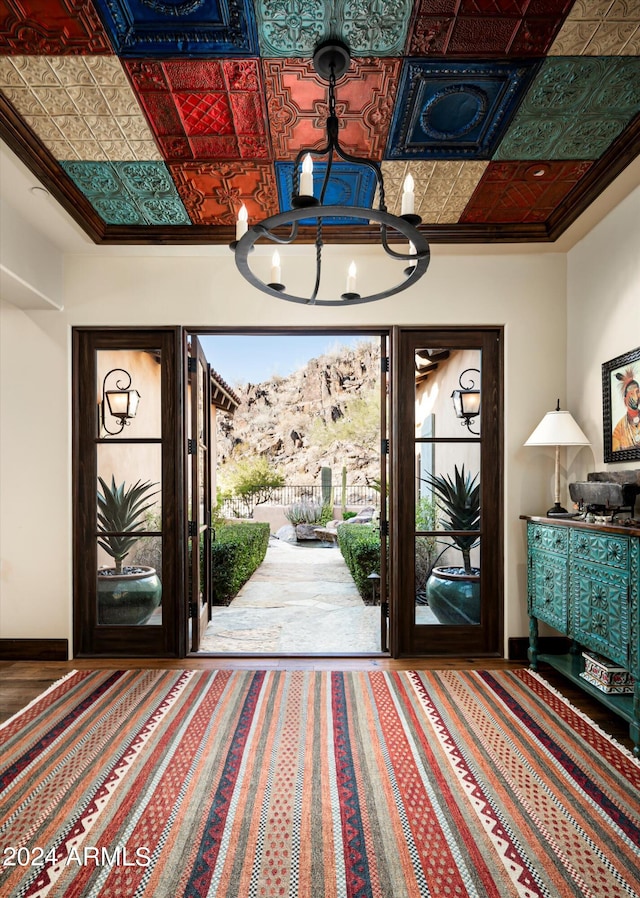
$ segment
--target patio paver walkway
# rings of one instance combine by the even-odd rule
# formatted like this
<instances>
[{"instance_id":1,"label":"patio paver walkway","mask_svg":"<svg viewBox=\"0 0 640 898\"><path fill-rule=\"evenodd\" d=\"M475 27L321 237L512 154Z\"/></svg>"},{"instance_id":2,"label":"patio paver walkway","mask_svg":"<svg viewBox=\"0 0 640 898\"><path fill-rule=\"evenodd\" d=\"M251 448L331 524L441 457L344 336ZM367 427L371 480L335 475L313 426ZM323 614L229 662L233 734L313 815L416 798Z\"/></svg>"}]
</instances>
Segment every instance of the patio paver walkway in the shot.
<instances>
[{"instance_id":1,"label":"patio paver walkway","mask_svg":"<svg viewBox=\"0 0 640 898\"><path fill-rule=\"evenodd\" d=\"M300 654L375 653L380 651L380 606L366 606L360 596L338 547L321 547L290 544L271 537L264 561L228 607L214 607L212 618L203 636L201 651L217 653Z\"/></svg>"}]
</instances>

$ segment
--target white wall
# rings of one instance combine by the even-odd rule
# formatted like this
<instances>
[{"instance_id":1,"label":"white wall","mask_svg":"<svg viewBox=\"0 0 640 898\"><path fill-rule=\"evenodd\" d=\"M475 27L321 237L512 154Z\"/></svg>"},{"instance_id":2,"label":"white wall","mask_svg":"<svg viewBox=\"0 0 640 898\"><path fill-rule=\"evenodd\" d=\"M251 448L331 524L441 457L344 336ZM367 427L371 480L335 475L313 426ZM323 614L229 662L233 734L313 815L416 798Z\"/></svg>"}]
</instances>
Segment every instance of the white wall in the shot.
<instances>
[{"instance_id":1,"label":"white wall","mask_svg":"<svg viewBox=\"0 0 640 898\"><path fill-rule=\"evenodd\" d=\"M63 263L62 256L48 239L35 231L15 208L0 198L0 290L4 298L19 306L47 309L60 309L63 304Z\"/></svg>"},{"instance_id":2,"label":"white wall","mask_svg":"<svg viewBox=\"0 0 640 898\"><path fill-rule=\"evenodd\" d=\"M584 479L588 471L611 469L640 468L639 462L628 462L605 465L603 461L602 364L640 346L640 186L568 254L568 328L567 373L569 407L591 442L591 449L583 451L569 471L570 480Z\"/></svg>"},{"instance_id":3,"label":"white wall","mask_svg":"<svg viewBox=\"0 0 640 898\"><path fill-rule=\"evenodd\" d=\"M535 513L548 506L549 490L546 476L554 464L551 455L542 461L543 477L529 475L530 458L521 446L552 400L565 392L566 309L566 258L563 254L449 255L436 245L430 269L418 285L390 300L336 309L294 305L256 293L238 276L230 252L224 248L187 257L171 254L104 251L65 257L64 312L23 312L7 305L2 308L2 432L0 537L2 556L2 593L0 597L0 637L71 637L70 335L73 325L291 326L488 325L505 325L505 636L527 633L522 512ZM369 270L372 284L381 281L386 263L377 261L372 248L336 247L326 273L330 290L341 293L348 262L355 256L361 272ZM283 278L307 269L303 258L283 255Z\"/></svg>"},{"instance_id":4,"label":"white wall","mask_svg":"<svg viewBox=\"0 0 640 898\"><path fill-rule=\"evenodd\" d=\"M6 303L0 305L0 637L69 637L71 632L71 484L69 330L60 312L26 313Z\"/></svg>"}]
</instances>

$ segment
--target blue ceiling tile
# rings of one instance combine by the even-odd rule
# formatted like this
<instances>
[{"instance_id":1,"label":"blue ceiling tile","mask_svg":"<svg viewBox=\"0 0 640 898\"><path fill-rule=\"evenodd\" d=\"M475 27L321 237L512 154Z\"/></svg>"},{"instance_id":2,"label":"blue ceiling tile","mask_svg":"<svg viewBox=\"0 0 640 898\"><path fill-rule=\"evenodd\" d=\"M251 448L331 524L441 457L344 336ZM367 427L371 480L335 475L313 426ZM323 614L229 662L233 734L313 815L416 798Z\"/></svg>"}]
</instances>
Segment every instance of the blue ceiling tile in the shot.
<instances>
[{"instance_id":1,"label":"blue ceiling tile","mask_svg":"<svg viewBox=\"0 0 640 898\"><path fill-rule=\"evenodd\" d=\"M490 159L539 66L539 61L499 62L444 62L411 59L405 62L385 155L386 159Z\"/></svg>"},{"instance_id":2,"label":"blue ceiling tile","mask_svg":"<svg viewBox=\"0 0 640 898\"><path fill-rule=\"evenodd\" d=\"M64 161L60 164L107 224L118 225L190 225L191 221L178 195L173 181L164 163L132 161L110 163L106 162L74 162Z\"/></svg>"},{"instance_id":3,"label":"blue ceiling tile","mask_svg":"<svg viewBox=\"0 0 640 898\"><path fill-rule=\"evenodd\" d=\"M374 173L363 166L341 162L335 162L332 167L331 180L325 198L325 205L338 205L371 207L373 203L377 184ZM284 211L292 209L291 198L293 187L294 162L282 162L275 165L280 208ZM314 195L319 198L327 163L314 160L313 178L314 182ZM351 225L364 223L360 218L323 218L323 224ZM304 219L303 224L315 224L315 219Z\"/></svg>"},{"instance_id":4,"label":"blue ceiling tile","mask_svg":"<svg viewBox=\"0 0 640 898\"><path fill-rule=\"evenodd\" d=\"M126 57L165 57L178 55L186 57L257 56L259 52L253 4L250 0L94 0L117 54Z\"/></svg>"}]
</instances>

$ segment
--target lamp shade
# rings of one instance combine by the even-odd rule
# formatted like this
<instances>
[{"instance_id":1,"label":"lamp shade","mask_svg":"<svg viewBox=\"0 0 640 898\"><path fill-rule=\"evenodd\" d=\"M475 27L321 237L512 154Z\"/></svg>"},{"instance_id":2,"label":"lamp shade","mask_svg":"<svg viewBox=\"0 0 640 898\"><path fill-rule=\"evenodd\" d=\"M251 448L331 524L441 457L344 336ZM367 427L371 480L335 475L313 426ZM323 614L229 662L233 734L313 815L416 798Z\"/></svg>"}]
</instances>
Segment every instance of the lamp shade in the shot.
<instances>
[{"instance_id":1,"label":"lamp shade","mask_svg":"<svg viewBox=\"0 0 640 898\"><path fill-rule=\"evenodd\" d=\"M524 446L582 446L589 445L589 440L575 421L570 412L558 409L547 413L525 443Z\"/></svg>"}]
</instances>

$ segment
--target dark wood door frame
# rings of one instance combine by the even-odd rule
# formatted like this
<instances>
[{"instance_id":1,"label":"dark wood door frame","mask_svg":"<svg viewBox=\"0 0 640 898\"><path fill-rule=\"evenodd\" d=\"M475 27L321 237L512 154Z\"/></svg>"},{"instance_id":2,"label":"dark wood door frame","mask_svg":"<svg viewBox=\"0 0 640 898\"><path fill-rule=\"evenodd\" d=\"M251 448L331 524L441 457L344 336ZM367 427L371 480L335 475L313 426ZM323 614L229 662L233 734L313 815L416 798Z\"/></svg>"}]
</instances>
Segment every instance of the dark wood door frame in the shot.
<instances>
[{"instance_id":1,"label":"dark wood door frame","mask_svg":"<svg viewBox=\"0 0 640 898\"><path fill-rule=\"evenodd\" d=\"M182 414L183 378L181 359L181 327L139 328L92 328L80 327L73 330L73 408L72 416L73 448L73 622L75 657L184 657L186 653L186 631L184 602L178 601L186 589L184 508L184 440ZM101 350L161 350L161 366L162 526L163 551L162 556L162 626L98 626L96 610L97 533L96 506L98 438L96 392L97 352Z\"/></svg>"},{"instance_id":2,"label":"dark wood door frame","mask_svg":"<svg viewBox=\"0 0 640 898\"><path fill-rule=\"evenodd\" d=\"M165 328L76 328L73 332L73 414L74 656L186 657L189 652L186 601L187 579L186 492L186 434L182 406L185 394L184 347L185 333L272 334L358 334L376 336L391 334L390 418L389 583L390 622L388 647L393 658L422 654L439 655L414 625L414 588L407 589L407 569L413 574L413 559L406 554L413 551L414 489L413 439L415 419L412 388L409 402L402 389L414 384L413 355L405 358L399 350L400 335L414 334L421 343L427 333L431 346L452 339L458 348L483 346L483 433L492 433L483 449L482 483L485 496L491 496L490 529L500 537L482 550L491 553L491 564L483 563L486 581L482 588L493 590L496 600L488 618L483 624L484 644L465 644L464 654L502 655L503 619L502 458L502 328L265 328L235 328L169 327ZM96 553L95 494L97 478L95 414L96 350L100 349L146 348L162 350L164 363L162 371L163 437L162 474L166 500L163 504L163 627L114 628L95 626L95 588ZM496 426L488 425L490 415Z\"/></svg>"},{"instance_id":3,"label":"dark wood door frame","mask_svg":"<svg viewBox=\"0 0 640 898\"><path fill-rule=\"evenodd\" d=\"M503 530L503 327L407 328L394 327L392 331L391 362L391 472L390 547L391 598L395 604L390 635L392 657L404 657L414 655L501 656L503 652L503 597L504 593ZM482 538L481 590L484 598L481 624L475 626L415 625L415 561L415 374L414 351L421 346L458 349L482 349L482 392L481 415L482 448L480 477L482 494L481 534Z\"/></svg>"},{"instance_id":4,"label":"dark wood door frame","mask_svg":"<svg viewBox=\"0 0 640 898\"><path fill-rule=\"evenodd\" d=\"M198 338L192 334L187 359L190 395L185 396L185 404L190 401L191 413L191 424L189 438L192 450L188 455L190 470L187 474L191 484L191 510L185 512L188 519L188 538L190 545L190 580L188 613L191 619L191 652L197 652L211 615L211 480L210 476L211 422L211 369ZM200 501L200 491L204 497L202 507ZM199 550L202 541L204 551ZM205 462L200 465L201 456Z\"/></svg>"}]
</instances>

